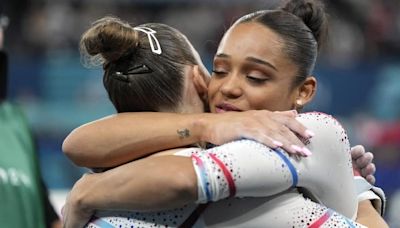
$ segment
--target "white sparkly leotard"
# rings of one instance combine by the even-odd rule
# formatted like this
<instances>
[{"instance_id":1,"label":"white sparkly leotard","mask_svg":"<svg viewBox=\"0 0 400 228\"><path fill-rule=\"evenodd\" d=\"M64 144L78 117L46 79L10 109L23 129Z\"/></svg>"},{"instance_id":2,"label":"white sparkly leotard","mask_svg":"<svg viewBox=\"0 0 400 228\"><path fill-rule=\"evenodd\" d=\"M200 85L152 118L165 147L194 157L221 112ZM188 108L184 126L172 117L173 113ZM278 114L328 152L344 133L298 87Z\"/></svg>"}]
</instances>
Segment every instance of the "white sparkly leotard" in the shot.
<instances>
[{"instance_id":1,"label":"white sparkly leotard","mask_svg":"<svg viewBox=\"0 0 400 228\"><path fill-rule=\"evenodd\" d=\"M361 227L347 218L355 219L357 208L357 199L353 179L349 144L346 133L339 123L330 116L322 113L308 113L299 115L298 120L317 134L304 144L313 152L312 156L305 158L290 156L282 150L274 150L254 141L248 140L239 140L210 149L204 150L193 148L181 151L178 155L191 156L198 180L198 203L217 201L210 204L194 227ZM131 212L99 212L87 227L179 227L198 205L190 204L181 208L167 211L147 213ZM312 200L306 199L303 195Z\"/></svg>"}]
</instances>

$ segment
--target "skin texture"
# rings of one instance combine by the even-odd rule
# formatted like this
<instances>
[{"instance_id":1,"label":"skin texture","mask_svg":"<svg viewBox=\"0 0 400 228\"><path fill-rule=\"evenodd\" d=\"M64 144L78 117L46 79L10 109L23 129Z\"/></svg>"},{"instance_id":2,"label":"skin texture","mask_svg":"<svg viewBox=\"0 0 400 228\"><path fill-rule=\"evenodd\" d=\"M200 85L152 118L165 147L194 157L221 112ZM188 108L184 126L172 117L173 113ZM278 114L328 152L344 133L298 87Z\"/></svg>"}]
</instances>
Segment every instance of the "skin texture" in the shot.
<instances>
[{"instance_id":1,"label":"skin texture","mask_svg":"<svg viewBox=\"0 0 400 228\"><path fill-rule=\"evenodd\" d=\"M243 110L255 109L286 110L296 107L299 98L304 106L312 97L316 86L315 80L307 81L293 88L291 84L297 71L294 66L290 67L290 62L284 60L285 56L279 54L280 40L278 36L261 36L260 33L267 34L272 32L256 23L248 23L239 25L230 30L224 38L218 51L216 60L214 66L214 74L209 86L209 92L210 106L212 111L221 112L231 111L235 109L245 111ZM270 37L269 43L273 43L270 53L268 48L262 46L257 48L247 49L238 44L238 39L247 39L235 33L249 33L257 31L257 35L265 39ZM249 56L250 57L269 62L273 67L258 64L253 61L247 61ZM269 81L260 83L253 77L262 78L268 77ZM264 48L265 48L266 55L257 51ZM159 170L166 176L167 170ZM243 56L243 58L234 58L231 56ZM190 184L184 184L181 186L193 186ZM287 90L282 91L282 88L291 88ZM86 197L78 197L83 201ZM269 99L274 100L274 102L269 103ZM282 104L275 104L275 102L282 102ZM111 180L116 178L109 177ZM99 204L97 204L97 209L99 208ZM171 166L172 159L169 163ZM226 52L227 48L230 52ZM275 72L272 68L276 68ZM175 186L180 184L175 183ZM241 40L242 44L245 42ZM224 113L227 115L231 113Z\"/></svg>"},{"instance_id":2,"label":"skin texture","mask_svg":"<svg viewBox=\"0 0 400 228\"><path fill-rule=\"evenodd\" d=\"M367 226L370 228L384 228L389 227L388 225L377 212L373 207L371 201L367 200L366 200L359 202L359 205L357 217L357 222L358 222Z\"/></svg>"},{"instance_id":3,"label":"skin texture","mask_svg":"<svg viewBox=\"0 0 400 228\"><path fill-rule=\"evenodd\" d=\"M373 158L373 154L370 152L366 152L365 148L361 145L357 145L352 148L352 151L351 156L352 154L353 167L359 167L359 170L354 170L354 175L357 175L365 177L365 178L370 184L374 185L376 180L375 179L374 174L376 170L375 164L373 163L372 162Z\"/></svg>"},{"instance_id":4,"label":"skin texture","mask_svg":"<svg viewBox=\"0 0 400 228\"><path fill-rule=\"evenodd\" d=\"M243 137L256 140L272 148L280 146L290 153L304 153L301 149L293 149L293 144L302 149L305 145L297 138L296 134L308 139L311 133L306 131L305 127L295 120L295 113L289 112L274 113L263 110L257 112L253 111L238 113L228 113L224 115L204 114L180 115L168 114L168 118L163 118L164 114L125 113L109 117L83 125L71 132L63 142L62 149L69 159L79 166L92 167L114 167L159 151L192 144L200 141L204 141L219 145ZM202 62L196 50L192 49L199 65L191 67L187 71L190 81L187 85L193 85L202 100L206 103L209 80L209 75ZM182 114L189 111L183 107L192 107L190 110L198 110L205 105L196 101L198 108L193 107L193 100L184 99L181 109ZM191 134L184 138L177 138L176 130L184 130L188 129ZM192 91L188 90L183 94L194 95ZM153 125L155 119L159 120L157 125ZM130 129L125 126L137 126ZM151 143L158 140L158 144Z\"/></svg>"},{"instance_id":5,"label":"skin texture","mask_svg":"<svg viewBox=\"0 0 400 228\"><path fill-rule=\"evenodd\" d=\"M209 85L208 94L211 113L220 113L228 111L263 110L279 111L284 110L296 109L299 102L303 105L307 104L313 97L316 89L316 82L315 78L310 76L302 84L293 86L293 82L298 71L297 66L291 62L289 58L283 54L282 50L283 46L283 41L276 33L259 23L252 22L239 24L229 30L221 41L214 60L212 77ZM286 138L275 136L274 139L278 141L287 143ZM257 43L260 45L242 45L246 43ZM297 137L290 139L296 142Z\"/></svg>"},{"instance_id":6,"label":"skin texture","mask_svg":"<svg viewBox=\"0 0 400 228\"><path fill-rule=\"evenodd\" d=\"M209 100L211 112L217 112L224 111L219 107L225 102L236 107L240 110L259 110L263 109L277 111L296 109L299 101L302 105L306 104L313 98L316 87L316 82L315 78L310 76L306 81L296 86L293 82L298 71L297 66L291 62L289 58L282 53L283 42L277 34L268 28L256 22L245 23L239 24L228 31L222 40L219 47L214 61L212 78L209 85ZM260 44L258 45L241 45L246 42Z\"/></svg>"},{"instance_id":7,"label":"skin texture","mask_svg":"<svg viewBox=\"0 0 400 228\"><path fill-rule=\"evenodd\" d=\"M209 86L209 99L211 112L217 112L224 111L220 106L225 102L236 107L240 110L257 110L264 109L276 111L293 109L297 94L298 88L292 89L290 86L297 71L297 67L284 57L281 51L282 43L279 37L269 29L257 23L245 23L239 25L228 31L221 42L214 60L212 77ZM260 43L260 45L241 45L249 42ZM261 45L266 42L270 45Z\"/></svg>"}]
</instances>

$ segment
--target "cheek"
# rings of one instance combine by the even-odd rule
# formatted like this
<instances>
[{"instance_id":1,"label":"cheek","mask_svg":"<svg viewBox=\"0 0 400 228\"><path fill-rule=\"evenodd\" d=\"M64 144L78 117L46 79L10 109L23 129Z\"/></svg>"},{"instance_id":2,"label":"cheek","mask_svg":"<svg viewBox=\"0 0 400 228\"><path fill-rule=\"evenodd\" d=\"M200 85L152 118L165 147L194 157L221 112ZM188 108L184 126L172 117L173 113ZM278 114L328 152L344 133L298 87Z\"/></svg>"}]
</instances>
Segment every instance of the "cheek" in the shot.
<instances>
[{"instance_id":1,"label":"cheek","mask_svg":"<svg viewBox=\"0 0 400 228\"><path fill-rule=\"evenodd\" d=\"M217 93L219 87L219 83L215 79L211 78L208 86L208 97L210 104L213 98L214 98L216 93Z\"/></svg>"},{"instance_id":2,"label":"cheek","mask_svg":"<svg viewBox=\"0 0 400 228\"><path fill-rule=\"evenodd\" d=\"M271 110L271 111L276 109L279 105L280 100L279 97L274 95L275 94L264 93L262 94L254 94L253 96L249 96L248 102L249 106L249 109L254 109L263 110L261 109Z\"/></svg>"},{"instance_id":3,"label":"cheek","mask_svg":"<svg viewBox=\"0 0 400 228\"><path fill-rule=\"evenodd\" d=\"M247 98L249 107L248 108L249 110L253 109L262 110L279 111L290 110L291 108L291 101L290 97L288 93L282 93L282 90L264 90L257 93L255 93L249 94Z\"/></svg>"}]
</instances>

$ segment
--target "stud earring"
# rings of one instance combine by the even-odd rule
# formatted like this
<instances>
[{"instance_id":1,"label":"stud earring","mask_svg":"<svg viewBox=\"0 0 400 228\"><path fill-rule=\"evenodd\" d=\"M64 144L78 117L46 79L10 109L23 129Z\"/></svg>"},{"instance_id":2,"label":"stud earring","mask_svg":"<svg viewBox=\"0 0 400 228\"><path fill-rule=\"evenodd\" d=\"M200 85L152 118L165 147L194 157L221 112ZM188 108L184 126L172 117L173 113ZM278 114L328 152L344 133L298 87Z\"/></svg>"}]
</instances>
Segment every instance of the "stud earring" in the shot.
<instances>
[{"instance_id":1,"label":"stud earring","mask_svg":"<svg viewBox=\"0 0 400 228\"><path fill-rule=\"evenodd\" d=\"M296 109L297 109L301 110L303 107L303 105L302 100L298 99L297 101L296 99Z\"/></svg>"}]
</instances>

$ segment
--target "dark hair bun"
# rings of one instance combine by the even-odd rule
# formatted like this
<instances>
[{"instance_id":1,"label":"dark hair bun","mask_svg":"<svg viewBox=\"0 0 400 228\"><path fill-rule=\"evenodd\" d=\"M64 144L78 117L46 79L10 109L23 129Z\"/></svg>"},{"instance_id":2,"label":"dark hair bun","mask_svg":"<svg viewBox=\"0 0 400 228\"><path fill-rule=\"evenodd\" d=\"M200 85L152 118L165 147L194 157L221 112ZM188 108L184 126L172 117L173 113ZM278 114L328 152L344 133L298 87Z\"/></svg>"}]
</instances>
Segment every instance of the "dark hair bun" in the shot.
<instances>
[{"instance_id":1,"label":"dark hair bun","mask_svg":"<svg viewBox=\"0 0 400 228\"><path fill-rule=\"evenodd\" d=\"M325 12L324 6L322 2L315 0L291 0L281 9L285 11L293 14L300 18L305 24L310 29L319 45L319 47L326 37L327 33L327 16Z\"/></svg>"},{"instance_id":2,"label":"dark hair bun","mask_svg":"<svg viewBox=\"0 0 400 228\"><path fill-rule=\"evenodd\" d=\"M106 63L115 61L126 55L128 51L132 51L138 44L138 34L129 24L124 22L117 18L111 17L105 17L98 20L93 23L92 27L87 30L82 36L81 41L81 46L82 52L86 52L90 56L95 56L99 54L101 55Z\"/></svg>"}]
</instances>

